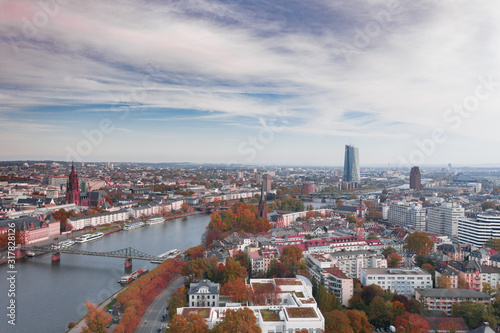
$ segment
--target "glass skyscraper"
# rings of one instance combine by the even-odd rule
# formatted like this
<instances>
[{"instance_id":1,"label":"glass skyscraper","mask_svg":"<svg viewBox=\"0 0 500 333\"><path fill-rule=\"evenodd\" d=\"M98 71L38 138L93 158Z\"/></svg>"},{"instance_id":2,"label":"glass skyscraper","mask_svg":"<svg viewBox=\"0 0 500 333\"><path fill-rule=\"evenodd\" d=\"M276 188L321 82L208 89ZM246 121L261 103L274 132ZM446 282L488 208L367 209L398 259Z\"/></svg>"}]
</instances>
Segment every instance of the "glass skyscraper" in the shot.
<instances>
[{"instance_id":1,"label":"glass skyscraper","mask_svg":"<svg viewBox=\"0 0 500 333\"><path fill-rule=\"evenodd\" d=\"M360 174L359 159L359 155L358 148L351 145L346 145L345 148L344 172L343 177L343 181L348 182L355 182L360 183Z\"/></svg>"}]
</instances>

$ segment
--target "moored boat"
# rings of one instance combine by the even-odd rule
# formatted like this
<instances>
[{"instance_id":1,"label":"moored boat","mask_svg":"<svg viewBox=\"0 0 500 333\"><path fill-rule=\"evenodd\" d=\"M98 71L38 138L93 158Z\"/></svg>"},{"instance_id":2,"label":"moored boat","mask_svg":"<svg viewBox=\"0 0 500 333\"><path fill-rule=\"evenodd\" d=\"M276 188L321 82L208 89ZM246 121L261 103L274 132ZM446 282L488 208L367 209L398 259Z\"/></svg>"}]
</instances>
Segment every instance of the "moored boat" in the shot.
<instances>
[{"instance_id":1,"label":"moored boat","mask_svg":"<svg viewBox=\"0 0 500 333\"><path fill-rule=\"evenodd\" d=\"M145 223L148 225L152 225L161 223L165 222L165 219L162 217L157 217L155 218L150 219Z\"/></svg>"},{"instance_id":2,"label":"moored boat","mask_svg":"<svg viewBox=\"0 0 500 333\"><path fill-rule=\"evenodd\" d=\"M104 235L105 234L101 232L97 232L97 233L90 234L86 234L76 238L75 241L77 243L83 243L98 239L102 238Z\"/></svg>"},{"instance_id":3,"label":"moored boat","mask_svg":"<svg viewBox=\"0 0 500 333\"><path fill-rule=\"evenodd\" d=\"M143 227L146 224L143 222L136 222L124 226L123 229L124 230L131 230Z\"/></svg>"}]
</instances>

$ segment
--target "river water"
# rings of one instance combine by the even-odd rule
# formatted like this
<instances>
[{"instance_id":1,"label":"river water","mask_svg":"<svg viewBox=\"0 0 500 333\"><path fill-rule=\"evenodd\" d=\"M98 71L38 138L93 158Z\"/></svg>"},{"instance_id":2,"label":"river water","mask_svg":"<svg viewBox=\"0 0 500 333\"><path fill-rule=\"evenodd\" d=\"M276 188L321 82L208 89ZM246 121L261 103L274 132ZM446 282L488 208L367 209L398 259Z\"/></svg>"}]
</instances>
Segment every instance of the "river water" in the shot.
<instances>
[{"instance_id":1,"label":"river water","mask_svg":"<svg viewBox=\"0 0 500 333\"><path fill-rule=\"evenodd\" d=\"M8 294L9 284L6 264L0 266L1 275L0 282L0 303L1 307L0 332L29 332L52 333L65 332L70 321L76 321L86 313L85 302L99 303L121 288L118 279L125 274L124 259L63 254L59 263L52 263L50 253L42 256L20 260L16 264L15 296L16 312L16 326L8 325L7 307L11 298ZM78 249L93 251L111 251L132 247L147 254L158 255L175 248L182 251L201 243L201 237L209 221L209 215L195 215L189 217L172 220L159 224L128 231L117 232L92 242L73 245ZM156 265L144 260L133 260L133 270L146 266L152 270Z\"/></svg>"}]
</instances>

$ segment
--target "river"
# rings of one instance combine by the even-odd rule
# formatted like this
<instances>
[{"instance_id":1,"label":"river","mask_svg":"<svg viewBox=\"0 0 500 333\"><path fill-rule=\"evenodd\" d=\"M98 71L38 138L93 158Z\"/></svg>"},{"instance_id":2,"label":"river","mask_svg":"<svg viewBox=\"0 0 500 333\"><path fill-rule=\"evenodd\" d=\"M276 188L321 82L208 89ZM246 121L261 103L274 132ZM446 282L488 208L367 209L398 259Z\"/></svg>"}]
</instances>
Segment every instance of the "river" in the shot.
<instances>
[{"instance_id":1,"label":"river","mask_svg":"<svg viewBox=\"0 0 500 333\"><path fill-rule=\"evenodd\" d=\"M117 282L121 276L125 275L124 266L124 259L62 254L60 262L52 263L50 253L42 256L20 260L16 264L15 296L16 312L16 326L8 325L7 308L10 299L8 296L7 265L0 266L3 273L0 279L0 303L2 310L0 325L0 332L34 332L51 333L64 332L69 322L78 320L86 313L85 302L99 303L118 290L121 286ZM133 230L113 233L99 240L73 246L78 249L94 251L110 251L132 247L147 254L158 255L175 248L182 251L201 243L201 237L209 221L209 216L203 214L167 221L161 224L153 225ZM146 266L152 270L156 265L144 260L133 260L133 270Z\"/></svg>"}]
</instances>

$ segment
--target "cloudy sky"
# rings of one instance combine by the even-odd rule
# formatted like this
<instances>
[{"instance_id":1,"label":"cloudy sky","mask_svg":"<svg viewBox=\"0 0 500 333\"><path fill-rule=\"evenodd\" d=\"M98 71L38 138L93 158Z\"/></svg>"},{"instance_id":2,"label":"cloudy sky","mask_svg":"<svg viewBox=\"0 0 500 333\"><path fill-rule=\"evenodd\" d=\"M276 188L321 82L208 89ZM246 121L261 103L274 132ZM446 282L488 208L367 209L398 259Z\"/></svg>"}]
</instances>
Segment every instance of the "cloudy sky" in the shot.
<instances>
[{"instance_id":1,"label":"cloudy sky","mask_svg":"<svg viewBox=\"0 0 500 333\"><path fill-rule=\"evenodd\" d=\"M356 0L256 0L104 1L46 0L40 1L2 0L0 6L0 160L45 159L88 161L198 162L223 163L318 165L333 166L343 164L344 144L359 146L361 165L390 165L500 164L499 144L500 104L500 1Z\"/></svg>"}]
</instances>

